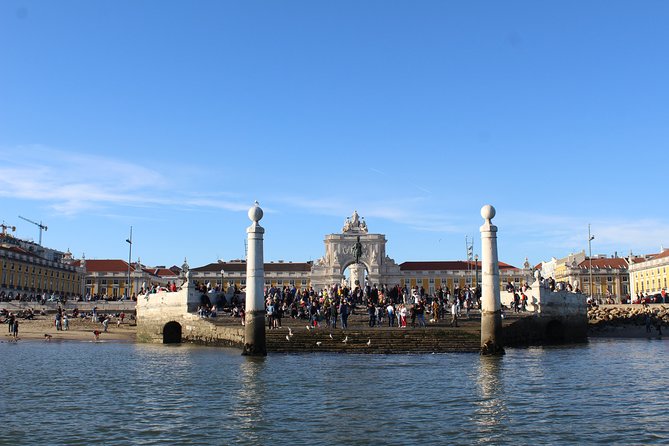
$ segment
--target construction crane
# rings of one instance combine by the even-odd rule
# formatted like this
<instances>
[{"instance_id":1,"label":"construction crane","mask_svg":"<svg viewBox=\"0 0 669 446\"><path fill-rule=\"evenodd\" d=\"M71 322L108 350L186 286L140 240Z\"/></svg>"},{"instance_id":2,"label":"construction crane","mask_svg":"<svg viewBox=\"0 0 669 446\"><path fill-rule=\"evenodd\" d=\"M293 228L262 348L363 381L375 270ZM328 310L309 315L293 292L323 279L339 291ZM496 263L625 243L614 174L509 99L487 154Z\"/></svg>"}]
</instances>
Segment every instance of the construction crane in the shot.
<instances>
[{"instance_id":1,"label":"construction crane","mask_svg":"<svg viewBox=\"0 0 669 446\"><path fill-rule=\"evenodd\" d=\"M39 227L39 244L41 247L42 243L42 231L47 231L47 226L42 224L42 222L38 223L27 218L20 216L18 217L22 219Z\"/></svg>"},{"instance_id":2,"label":"construction crane","mask_svg":"<svg viewBox=\"0 0 669 446\"><path fill-rule=\"evenodd\" d=\"M0 225L2 237L7 235L7 231L8 229L12 231L13 233L16 229L16 227L14 226L6 225L3 220L3 223Z\"/></svg>"}]
</instances>

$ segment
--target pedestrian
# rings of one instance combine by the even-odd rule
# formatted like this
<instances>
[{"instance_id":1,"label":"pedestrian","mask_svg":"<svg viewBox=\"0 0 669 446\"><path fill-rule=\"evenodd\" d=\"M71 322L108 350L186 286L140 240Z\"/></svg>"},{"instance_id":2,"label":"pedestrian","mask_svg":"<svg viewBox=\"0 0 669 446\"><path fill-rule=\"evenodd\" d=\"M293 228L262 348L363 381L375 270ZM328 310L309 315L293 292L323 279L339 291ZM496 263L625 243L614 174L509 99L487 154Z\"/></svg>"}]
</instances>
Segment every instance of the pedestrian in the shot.
<instances>
[{"instance_id":1,"label":"pedestrian","mask_svg":"<svg viewBox=\"0 0 669 446\"><path fill-rule=\"evenodd\" d=\"M453 326L458 327L457 321L457 317L458 309L455 300L451 306L451 314L452 318L451 321L450 326Z\"/></svg>"},{"instance_id":2,"label":"pedestrian","mask_svg":"<svg viewBox=\"0 0 669 446\"><path fill-rule=\"evenodd\" d=\"M108 330L109 318L107 317L105 317L102 323L104 328L104 329L105 334Z\"/></svg>"},{"instance_id":3,"label":"pedestrian","mask_svg":"<svg viewBox=\"0 0 669 446\"><path fill-rule=\"evenodd\" d=\"M18 318L15 318L13 322L13 330L12 328L13 333L13 337L15 341L18 340L19 327L19 323Z\"/></svg>"},{"instance_id":4,"label":"pedestrian","mask_svg":"<svg viewBox=\"0 0 669 446\"><path fill-rule=\"evenodd\" d=\"M342 300L342 302L339 307L339 312L341 320L341 324L343 330L348 328L348 323L347 325L349 307L348 304L346 300Z\"/></svg>"},{"instance_id":5,"label":"pedestrian","mask_svg":"<svg viewBox=\"0 0 669 446\"><path fill-rule=\"evenodd\" d=\"M388 317L388 324L389 328L394 326L395 318L395 310L393 306L392 302L390 302L387 307L386 309Z\"/></svg>"}]
</instances>

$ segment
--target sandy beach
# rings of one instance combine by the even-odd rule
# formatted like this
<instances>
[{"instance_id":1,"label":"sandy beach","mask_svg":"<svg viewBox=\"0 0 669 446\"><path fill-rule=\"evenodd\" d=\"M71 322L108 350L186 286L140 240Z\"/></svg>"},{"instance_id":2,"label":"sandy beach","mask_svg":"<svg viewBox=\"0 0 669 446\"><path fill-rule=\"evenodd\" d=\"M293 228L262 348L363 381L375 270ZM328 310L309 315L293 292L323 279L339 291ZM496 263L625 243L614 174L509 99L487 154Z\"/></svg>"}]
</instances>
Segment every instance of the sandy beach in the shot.
<instances>
[{"instance_id":1,"label":"sandy beach","mask_svg":"<svg viewBox=\"0 0 669 446\"><path fill-rule=\"evenodd\" d=\"M135 338L136 328L135 321L128 321L128 318L119 326L117 326L117 320L113 317L109 324L107 333L103 332L104 328L102 324L91 322L90 318L83 319L79 318L69 318L69 330L66 331L56 330L54 323L53 315L47 316L38 316L33 320L19 319L19 340L48 340L47 334L51 336L51 342L68 340L73 341L86 341L94 339L94 331L98 329L101 333L99 339L106 340L134 342ZM7 324L1 324L2 333L0 336L0 342L7 342L13 339L9 332L9 328Z\"/></svg>"}]
</instances>

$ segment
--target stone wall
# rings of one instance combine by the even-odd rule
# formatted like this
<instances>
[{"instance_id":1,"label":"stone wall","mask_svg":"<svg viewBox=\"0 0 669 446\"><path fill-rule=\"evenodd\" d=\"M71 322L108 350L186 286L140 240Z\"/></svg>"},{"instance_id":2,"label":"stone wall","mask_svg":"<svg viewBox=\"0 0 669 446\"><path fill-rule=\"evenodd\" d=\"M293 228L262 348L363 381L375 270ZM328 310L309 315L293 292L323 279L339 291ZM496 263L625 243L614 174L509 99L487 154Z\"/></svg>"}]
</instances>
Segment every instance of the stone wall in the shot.
<instances>
[{"instance_id":1,"label":"stone wall","mask_svg":"<svg viewBox=\"0 0 669 446\"><path fill-rule=\"evenodd\" d=\"M539 281L535 280L531 287L525 293L528 298L527 310L534 313L503 326L504 344L510 346L555 344L564 343L583 342L587 341L588 329L588 322L586 296L564 290L552 292L547 288L542 287ZM503 305L510 307L513 300L513 294L503 290L500 294Z\"/></svg>"},{"instance_id":2,"label":"stone wall","mask_svg":"<svg viewBox=\"0 0 669 446\"><path fill-rule=\"evenodd\" d=\"M145 295L139 295L136 308L137 316L137 333L136 338L138 342L157 343L163 343L163 331L167 323L176 321L181 327L181 341L212 345L236 346L241 347L244 341L244 332L242 326L224 326L216 324L207 319L202 319L195 314L200 294L186 283L179 291L173 292L162 291Z\"/></svg>"}]
</instances>

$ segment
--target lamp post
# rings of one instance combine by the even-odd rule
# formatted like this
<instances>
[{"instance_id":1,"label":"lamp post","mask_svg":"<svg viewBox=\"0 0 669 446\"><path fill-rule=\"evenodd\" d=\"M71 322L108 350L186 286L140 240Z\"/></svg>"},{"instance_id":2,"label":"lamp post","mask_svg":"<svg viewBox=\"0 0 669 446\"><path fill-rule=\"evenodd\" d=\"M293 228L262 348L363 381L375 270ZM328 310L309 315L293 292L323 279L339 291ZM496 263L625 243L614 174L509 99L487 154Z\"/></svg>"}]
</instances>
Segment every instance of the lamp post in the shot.
<instances>
[{"instance_id":1,"label":"lamp post","mask_svg":"<svg viewBox=\"0 0 669 446\"><path fill-rule=\"evenodd\" d=\"M225 272L222 268L221 273L221 291L224 295L225 293L224 277Z\"/></svg>"},{"instance_id":2,"label":"lamp post","mask_svg":"<svg viewBox=\"0 0 669 446\"><path fill-rule=\"evenodd\" d=\"M132 225L130 228L130 235L128 239L126 239L126 241L129 245L129 251L128 264L127 277L126 290L124 294L129 300L130 296L130 286L131 288L130 281L131 260L132 252Z\"/></svg>"},{"instance_id":3,"label":"lamp post","mask_svg":"<svg viewBox=\"0 0 669 446\"><path fill-rule=\"evenodd\" d=\"M592 261L591 242L595 237L591 234L590 223L588 226L588 233L589 233L588 237L589 259L589 285L590 295L591 301L593 298L593 286L592 265Z\"/></svg>"}]
</instances>

